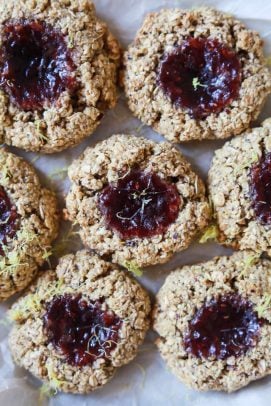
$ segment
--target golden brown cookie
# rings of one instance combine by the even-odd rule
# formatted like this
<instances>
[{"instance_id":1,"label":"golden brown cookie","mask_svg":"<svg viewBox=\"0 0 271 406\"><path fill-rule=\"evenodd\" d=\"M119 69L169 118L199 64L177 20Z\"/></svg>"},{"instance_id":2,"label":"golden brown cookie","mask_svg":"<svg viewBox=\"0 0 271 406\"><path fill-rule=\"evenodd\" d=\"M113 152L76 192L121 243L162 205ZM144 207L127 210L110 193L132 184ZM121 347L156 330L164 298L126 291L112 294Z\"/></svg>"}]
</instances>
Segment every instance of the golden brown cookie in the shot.
<instances>
[{"instance_id":1,"label":"golden brown cookie","mask_svg":"<svg viewBox=\"0 0 271 406\"><path fill-rule=\"evenodd\" d=\"M80 251L73 255L67 255L61 258L55 271L49 271L43 274L23 297L14 304L10 313L11 318L16 321L10 336L9 344L12 355L16 363L25 368L37 377L48 383L54 389L74 393L87 393L99 388L111 379L116 369L130 362L136 355L139 345L143 342L149 323L150 302L147 294L137 282L115 266L86 251Z\"/></svg>"},{"instance_id":2,"label":"golden brown cookie","mask_svg":"<svg viewBox=\"0 0 271 406\"><path fill-rule=\"evenodd\" d=\"M150 140L129 135L115 135L85 151L69 168L69 176L72 182L71 188L66 200L68 216L71 221L79 224L81 238L86 245L101 255L109 255L113 261L128 267L137 266L145 266L165 262L175 253L188 247L198 232L206 226L210 215L209 205L205 193L205 187L201 180L192 170L190 166L181 153L169 143L156 143Z\"/></svg>"},{"instance_id":3,"label":"golden brown cookie","mask_svg":"<svg viewBox=\"0 0 271 406\"><path fill-rule=\"evenodd\" d=\"M199 8L190 10L174 9L167 9L148 14L136 36L125 55L124 84L129 106L132 112L146 124L173 142L207 139L219 139L239 134L247 128L253 119L257 119L267 95L271 92L271 79L270 74L264 62L263 49L263 42L257 33L246 28L244 24L230 15L211 8Z\"/></svg>"},{"instance_id":4,"label":"golden brown cookie","mask_svg":"<svg viewBox=\"0 0 271 406\"><path fill-rule=\"evenodd\" d=\"M158 348L162 356L174 374L182 381L193 388L204 391L211 390L232 392L241 388L253 381L271 374L271 307L271 264L269 260L262 260L252 252L246 251L236 253L230 257L217 257L210 261L196 265L186 266L171 273L158 293L154 314L154 328L160 336L157 341Z\"/></svg>"},{"instance_id":5,"label":"golden brown cookie","mask_svg":"<svg viewBox=\"0 0 271 406\"><path fill-rule=\"evenodd\" d=\"M220 149L216 151L209 173L208 178L210 197L213 205L215 218L218 228L218 240L222 243L241 250L250 249L255 251L271 253L271 196L270 192L271 172L271 118L263 122L262 127L254 128L228 142Z\"/></svg>"},{"instance_id":6,"label":"golden brown cookie","mask_svg":"<svg viewBox=\"0 0 271 406\"><path fill-rule=\"evenodd\" d=\"M58 214L56 197L52 192L42 187L34 170L29 164L22 159L8 152L1 148L0 151L0 301L6 299L15 293L25 288L31 281L37 271L38 267L42 265L47 257L51 247L52 242L57 236L59 216Z\"/></svg>"},{"instance_id":7,"label":"golden brown cookie","mask_svg":"<svg viewBox=\"0 0 271 406\"><path fill-rule=\"evenodd\" d=\"M116 79L120 58L120 48L118 43L109 31L105 23L97 18L92 0L77 0L73 1L59 0L25 0L0 0L0 141L26 150L53 153L75 145L91 134L97 127L107 109L114 107L117 99Z\"/></svg>"}]
</instances>

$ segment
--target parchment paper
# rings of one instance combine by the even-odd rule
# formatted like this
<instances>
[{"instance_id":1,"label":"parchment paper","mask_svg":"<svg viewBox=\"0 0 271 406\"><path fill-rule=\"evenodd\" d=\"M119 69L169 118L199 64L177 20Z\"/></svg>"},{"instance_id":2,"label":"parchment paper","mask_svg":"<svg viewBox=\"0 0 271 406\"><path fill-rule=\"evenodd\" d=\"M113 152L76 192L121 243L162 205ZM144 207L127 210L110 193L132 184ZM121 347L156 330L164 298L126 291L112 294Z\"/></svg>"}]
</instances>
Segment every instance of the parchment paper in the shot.
<instances>
[{"instance_id":1,"label":"parchment paper","mask_svg":"<svg viewBox=\"0 0 271 406\"><path fill-rule=\"evenodd\" d=\"M271 378L264 379L236 393L230 395L218 393L199 393L188 389L169 372L154 346L155 334L150 332L136 359L127 366L120 369L110 383L103 388L87 396L76 396L60 394L53 398L43 401L42 404L53 406L103 406L107 405L114 406L218 406L269 406L271 397ZM266 42L266 54L271 56L271 2L267 0L251 1L253 0L209 1L202 2L183 0L96 0L97 12L107 22L114 33L125 47L133 38L142 21L143 17L148 11L157 10L163 7L180 7L187 8L207 4L234 14L245 21L248 26L259 31ZM159 141L163 138L145 126L132 116L127 107L125 97L121 95L117 107L106 115L97 131L78 147L52 156L45 156L14 150L17 154L23 156L37 168L44 184L51 186L57 191L62 207L64 206L64 195L70 185L65 178L65 169L86 147L115 133L132 133ZM10 327L5 323L6 311L13 301L0 305L0 376L0 406L36 406L40 404L39 382L23 370L14 366L7 348L7 335ZM152 296L158 291L169 271L180 265L190 264L209 259L216 255L223 255L231 252L215 244L199 245L195 244L186 251L177 255L166 265L150 268L144 271L144 276L140 278L141 283L148 289ZM205 179L214 150L222 146L223 142L214 142L207 141L199 143L195 142L179 146L199 174ZM271 113L271 100L269 99L258 122ZM61 230L64 234L67 227L64 223ZM75 245L66 248L66 253L73 249Z\"/></svg>"}]
</instances>

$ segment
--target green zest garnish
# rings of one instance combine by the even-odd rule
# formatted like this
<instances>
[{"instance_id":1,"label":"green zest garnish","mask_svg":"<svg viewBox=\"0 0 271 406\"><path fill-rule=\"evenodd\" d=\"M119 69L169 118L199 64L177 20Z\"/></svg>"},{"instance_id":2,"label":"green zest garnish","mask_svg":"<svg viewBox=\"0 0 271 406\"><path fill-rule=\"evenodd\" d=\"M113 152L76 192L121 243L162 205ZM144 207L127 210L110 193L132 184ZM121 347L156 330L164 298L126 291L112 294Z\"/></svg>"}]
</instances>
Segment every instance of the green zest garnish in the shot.
<instances>
[{"instance_id":1,"label":"green zest garnish","mask_svg":"<svg viewBox=\"0 0 271 406\"><path fill-rule=\"evenodd\" d=\"M56 282L49 283L46 292L41 293L37 290L35 293L29 294L26 296L21 298L17 304L13 306L13 308L9 311L8 316L10 320L14 321L18 321L26 319L30 314L35 316L35 315L39 314L42 308L42 302L47 299L49 299L55 296L59 296L65 293L73 292L72 288L69 288L64 284L63 279L60 279Z\"/></svg>"},{"instance_id":2,"label":"green zest garnish","mask_svg":"<svg viewBox=\"0 0 271 406\"><path fill-rule=\"evenodd\" d=\"M216 225L210 225L212 226L208 227L202 236L199 241L199 243L205 243L209 240L216 240L218 236L218 229Z\"/></svg>"},{"instance_id":3,"label":"green zest garnish","mask_svg":"<svg viewBox=\"0 0 271 406\"><path fill-rule=\"evenodd\" d=\"M253 164L257 162L259 158L258 154L254 151L249 159L241 164L235 168L234 173L236 175L237 175L243 172L243 170L250 168Z\"/></svg>"},{"instance_id":4,"label":"green zest garnish","mask_svg":"<svg viewBox=\"0 0 271 406\"><path fill-rule=\"evenodd\" d=\"M260 257L260 254L258 253L256 253L249 256L248 255L244 261L244 267L241 273L240 272L240 276L244 276L246 274L250 267L257 263Z\"/></svg>"},{"instance_id":5,"label":"green zest garnish","mask_svg":"<svg viewBox=\"0 0 271 406\"><path fill-rule=\"evenodd\" d=\"M0 257L0 274L12 275L13 270L19 267L19 266L23 266L28 265L23 261L29 248L30 244L35 241L37 244L37 235L32 231L26 228L23 228L17 231L16 240L16 247L10 251L6 246L2 246L5 255Z\"/></svg>"},{"instance_id":6,"label":"green zest garnish","mask_svg":"<svg viewBox=\"0 0 271 406\"><path fill-rule=\"evenodd\" d=\"M259 304L256 308L257 313L258 311L258 316L261 317L263 317L266 311L271 309L271 295L266 293L265 292L262 303L263 304Z\"/></svg>"},{"instance_id":7,"label":"green zest garnish","mask_svg":"<svg viewBox=\"0 0 271 406\"><path fill-rule=\"evenodd\" d=\"M143 271L142 270L138 265L136 262L132 261L125 261L123 264L124 267L130 272L134 274L134 275L139 277L143 275Z\"/></svg>"},{"instance_id":8,"label":"green zest garnish","mask_svg":"<svg viewBox=\"0 0 271 406\"><path fill-rule=\"evenodd\" d=\"M196 78L193 78L192 83L194 90L197 91L198 87L202 87L205 88L209 86L203 84L200 82L198 77L194 77Z\"/></svg>"},{"instance_id":9,"label":"green zest garnish","mask_svg":"<svg viewBox=\"0 0 271 406\"><path fill-rule=\"evenodd\" d=\"M47 371L48 383L45 383L41 386L40 391L40 402L41 404L45 397L51 397L55 396L58 392L61 386L66 381L62 381L58 379L56 374L54 371L52 366L48 364L46 364Z\"/></svg>"},{"instance_id":10,"label":"green zest garnish","mask_svg":"<svg viewBox=\"0 0 271 406\"><path fill-rule=\"evenodd\" d=\"M67 45L69 49L75 48L74 47L74 35L70 34L68 37L68 43Z\"/></svg>"},{"instance_id":11,"label":"green zest garnish","mask_svg":"<svg viewBox=\"0 0 271 406\"><path fill-rule=\"evenodd\" d=\"M0 155L0 175L1 185L6 186L8 185L9 181L12 177L12 174L9 169L10 162L9 161L10 157L7 157L3 155Z\"/></svg>"},{"instance_id":12,"label":"green zest garnish","mask_svg":"<svg viewBox=\"0 0 271 406\"><path fill-rule=\"evenodd\" d=\"M46 128L46 124L41 120L36 120L34 123L36 129L38 134L38 136L40 140L41 141L46 142L44 143L48 142L48 137L46 136L44 132Z\"/></svg>"}]
</instances>

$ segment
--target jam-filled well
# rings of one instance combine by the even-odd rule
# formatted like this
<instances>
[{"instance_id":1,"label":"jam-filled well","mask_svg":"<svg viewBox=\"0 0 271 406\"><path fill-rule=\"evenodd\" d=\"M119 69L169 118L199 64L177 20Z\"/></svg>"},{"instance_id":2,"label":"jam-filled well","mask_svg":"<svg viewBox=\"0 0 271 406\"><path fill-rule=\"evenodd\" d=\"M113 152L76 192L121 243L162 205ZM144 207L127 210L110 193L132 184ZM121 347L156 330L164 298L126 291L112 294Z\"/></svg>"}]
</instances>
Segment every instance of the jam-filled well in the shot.
<instances>
[{"instance_id":1,"label":"jam-filled well","mask_svg":"<svg viewBox=\"0 0 271 406\"><path fill-rule=\"evenodd\" d=\"M252 205L255 214L259 221L264 225L271 225L271 152L263 155L261 159L251 167L249 175L250 187L250 193Z\"/></svg>"},{"instance_id":2,"label":"jam-filled well","mask_svg":"<svg viewBox=\"0 0 271 406\"><path fill-rule=\"evenodd\" d=\"M241 65L238 56L235 51L230 48L216 39L198 37L198 38L189 37L179 45L171 52L164 55L161 62L158 74L158 84L176 107L182 108L186 109L193 118L203 119L212 113L219 113L234 100L238 97L241 81Z\"/></svg>"},{"instance_id":3,"label":"jam-filled well","mask_svg":"<svg viewBox=\"0 0 271 406\"><path fill-rule=\"evenodd\" d=\"M7 243L8 239L13 238L18 230L19 224L19 220L20 216L17 212L16 208L12 203L5 190L1 185L0 187L0 255L4 254L3 246Z\"/></svg>"},{"instance_id":4,"label":"jam-filled well","mask_svg":"<svg viewBox=\"0 0 271 406\"><path fill-rule=\"evenodd\" d=\"M50 343L66 357L67 362L73 365L82 366L93 363L98 358L108 359L111 353L116 347L119 340L119 331L122 325L122 320L105 305L104 299L93 301L85 300L79 295L73 296L69 294L61 296L56 296L52 301L47 304L47 310L44 319L44 327Z\"/></svg>"},{"instance_id":5,"label":"jam-filled well","mask_svg":"<svg viewBox=\"0 0 271 406\"><path fill-rule=\"evenodd\" d=\"M46 104L51 104L56 101L62 92L66 90L73 91L76 86L76 82L74 74L75 68L70 51L67 46L64 36L50 25L42 21L34 20L21 19L19 20L10 20L4 25L3 32L3 39L0 51L0 87L10 98L11 102L21 109L26 111L39 110L43 109Z\"/></svg>"},{"instance_id":6,"label":"jam-filled well","mask_svg":"<svg viewBox=\"0 0 271 406\"><path fill-rule=\"evenodd\" d=\"M214 298L207 302L197 311L192 319L189 323L188 331L184 339L185 348L187 352L199 358L204 358L225 359L232 356L238 357L244 354L250 349L255 346L259 338L261 322L253 309L253 305L251 302L237 294L227 294L227 295Z\"/></svg>"},{"instance_id":7,"label":"jam-filled well","mask_svg":"<svg viewBox=\"0 0 271 406\"><path fill-rule=\"evenodd\" d=\"M110 184L104 188L99 197L99 206L109 228L117 231L122 238L126 239L138 237L139 238L148 237L160 234L166 231L170 224L176 220L179 212L180 204L180 198L175 184L165 181L155 173L143 171L136 168L130 171L115 184Z\"/></svg>"}]
</instances>

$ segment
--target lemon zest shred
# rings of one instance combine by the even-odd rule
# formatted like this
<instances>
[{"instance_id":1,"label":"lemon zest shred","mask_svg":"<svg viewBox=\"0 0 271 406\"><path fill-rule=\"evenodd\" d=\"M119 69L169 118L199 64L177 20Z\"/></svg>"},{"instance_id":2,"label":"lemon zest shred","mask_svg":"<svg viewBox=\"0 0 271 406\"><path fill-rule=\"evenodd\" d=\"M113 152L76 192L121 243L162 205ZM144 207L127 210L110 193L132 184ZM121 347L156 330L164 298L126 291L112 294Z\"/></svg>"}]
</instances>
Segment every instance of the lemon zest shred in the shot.
<instances>
[{"instance_id":1,"label":"lemon zest shred","mask_svg":"<svg viewBox=\"0 0 271 406\"><path fill-rule=\"evenodd\" d=\"M263 297L263 299L262 304L259 304L255 309L258 313L258 315L260 318L263 317L266 311L271 309L271 294L265 293Z\"/></svg>"},{"instance_id":2,"label":"lemon zest shred","mask_svg":"<svg viewBox=\"0 0 271 406\"><path fill-rule=\"evenodd\" d=\"M254 151L251 157L245 162L244 162L240 165L235 168L234 173L236 175L240 174L244 169L247 169L256 162L257 162L259 158L258 154Z\"/></svg>"},{"instance_id":3,"label":"lemon zest shred","mask_svg":"<svg viewBox=\"0 0 271 406\"><path fill-rule=\"evenodd\" d=\"M30 313L34 315L39 313L41 309L41 299L37 293L27 295L20 300L17 305L8 312L8 316L11 321L17 321L26 319Z\"/></svg>"},{"instance_id":4,"label":"lemon zest shred","mask_svg":"<svg viewBox=\"0 0 271 406\"><path fill-rule=\"evenodd\" d=\"M244 267L241 273L240 272L240 276L245 276L248 270L252 265L256 264L259 259L261 255L260 253L256 253L248 256L247 256L245 260L244 261Z\"/></svg>"},{"instance_id":5,"label":"lemon zest shred","mask_svg":"<svg viewBox=\"0 0 271 406\"><path fill-rule=\"evenodd\" d=\"M74 40L74 36L73 34L69 34L68 36L68 40L67 47L70 49L74 48L75 45Z\"/></svg>"},{"instance_id":6,"label":"lemon zest shred","mask_svg":"<svg viewBox=\"0 0 271 406\"><path fill-rule=\"evenodd\" d=\"M192 85L195 91L199 88L197 87L201 87L205 88L208 87L208 86L201 83L198 77L194 77L192 81Z\"/></svg>"},{"instance_id":7,"label":"lemon zest shred","mask_svg":"<svg viewBox=\"0 0 271 406\"><path fill-rule=\"evenodd\" d=\"M42 120L37 119L37 120L34 121L34 125L38 133L38 137L40 141L48 142L49 138L44 134L42 126Z\"/></svg>"},{"instance_id":8,"label":"lemon zest shred","mask_svg":"<svg viewBox=\"0 0 271 406\"><path fill-rule=\"evenodd\" d=\"M218 229L217 225L211 225L206 229L204 233L199 240L200 245L201 244L205 243L210 240L215 240L216 242L218 235Z\"/></svg>"},{"instance_id":9,"label":"lemon zest shred","mask_svg":"<svg viewBox=\"0 0 271 406\"><path fill-rule=\"evenodd\" d=\"M45 366L47 370L47 372L48 382L43 384L40 388L40 403L46 398L52 397L56 396L61 386L66 382L58 379L56 374L53 369L52 365L51 365L47 363Z\"/></svg>"},{"instance_id":10,"label":"lemon zest shred","mask_svg":"<svg viewBox=\"0 0 271 406\"><path fill-rule=\"evenodd\" d=\"M125 261L123 264L123 265L127 270L135 275L135 276L140 277L143 275L143 271L142 270L139 266L135 261Z\"/></svg>"},{"instance_id":11,"label":"lemon zest shred","mask_svg":"<svg viewBox=\"0 0 271 406\"><path fill-rule=\"evenodd\" d=\"M41 302L58 295L65 293L73 292L72 288L67 288L64 283L64 279L59 279L59 280L48 285L45 293L39 294L38 289L35 293L29 294L21 299L8 313L9 319L13 321L23 320L27 318L29 314L34 315L38 314L41 310L42 306Z\"/></svg>"},{"instance_id":12,"label":"lemon zest shred","mask_svg":"<svg viewBox=\"0 0 271 406\"><path fill-rule=\"evenodd\" d=\"M0 176L1 183L3 186L7 186L9 182L9 181L12 177L12 174L9 168L9 160L6 160L6 157L5 159L1 159L0 164L0 170L1 178Z\"/></svg>"},{"instance_id":13,"label":"lemon zest shred","mask_svg":"<svg viewBox=\"0 0 271 406\"><path fill-rule=\"evenodd\" d=\"M2 249L5 255L1 257L0 262L0 275L4 275L4 274L8 275L12 274L13 270L21 266L27 265L28 263L22 262L22 258L26 255L30 243L37 239L37 235L32 231L31 231L26 228L22 228L17 231L16 236L16 240L13 240L18 244L17 248L10 251L7 246L2 245Z\"/></svg>"}]
</instances>

